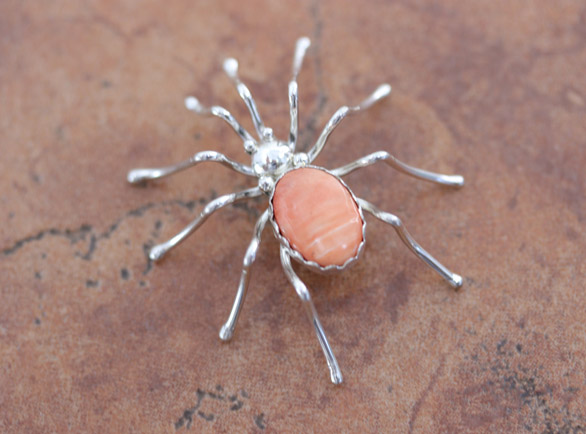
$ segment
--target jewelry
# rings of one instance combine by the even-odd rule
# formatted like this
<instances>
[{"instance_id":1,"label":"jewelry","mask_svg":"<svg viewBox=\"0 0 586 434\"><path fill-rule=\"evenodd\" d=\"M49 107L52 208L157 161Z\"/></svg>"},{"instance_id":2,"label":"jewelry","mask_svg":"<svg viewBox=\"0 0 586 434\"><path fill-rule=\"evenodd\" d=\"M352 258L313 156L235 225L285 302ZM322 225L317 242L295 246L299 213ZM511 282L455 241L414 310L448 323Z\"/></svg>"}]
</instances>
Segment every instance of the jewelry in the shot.
<instances>
[{"instance_id":1,"label":"jewelry","mask_svg":"<svg viewBox=\"0 0 586 434\"><path fill-rule=\"evenodd\" d=\"M401 172L419 179L453 187L462 187L464 182L463 176L437 174L407 165L385 151L375 152L339 168L328 170L311 164L324 148L330 134L346 116L363 111L391 93L391 85L383 84L357 106L341 106L327 123L313 147L306 153L295 151L298 134L298 90L297 77L310 44L309 38L303 37L297 41L293 62L292 77L288 87L290 111L290 129L288 141L275 139L272 129L264 125L248 87L238 77L238 61L232 58L224 60L223 69L232 81L250 112L259 140L254 139L227 110L219 106L205 107L193 95L185 99L186 108L198 114L216 116L226 121L243 141L245 151L251 156L251 166L240 164L215 151L199 152L189 159L168 167L130 170L126 179L133 184L165 177L203 162L218 162L244 175L258 178L258 186L249 189L221 196L208 203L198 217L171 239L152 248L149 253L150 260L158 261L202 225L213 212L229 204L264 195L268 198L268 207L256 222L253 236L244 258L242 271L234 304L228 319L221 329L220 338L227 341L231 338L247 291L251 267L255 259L265 225L269 221L280 244L280 257L285 274L305 306L328 364L332 383L342 383L342 375L327 339L308 290L292 268L291 258L318 272L342 271L358 259L364 247L366 222L363 215L365 211L393 227L410 250L455 288L462 286L462 278L439 263L413 239L397 216L380 210L366 200L356 197L341 178L354 171L381 161Z\"/></svg>"}]
</instances>

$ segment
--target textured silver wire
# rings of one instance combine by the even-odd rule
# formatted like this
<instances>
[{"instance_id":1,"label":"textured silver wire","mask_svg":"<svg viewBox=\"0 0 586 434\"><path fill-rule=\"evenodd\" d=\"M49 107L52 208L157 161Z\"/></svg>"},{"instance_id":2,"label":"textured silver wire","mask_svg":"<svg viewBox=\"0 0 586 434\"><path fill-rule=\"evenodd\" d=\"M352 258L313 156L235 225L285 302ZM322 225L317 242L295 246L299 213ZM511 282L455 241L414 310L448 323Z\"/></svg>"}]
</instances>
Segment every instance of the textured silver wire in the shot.
<instances>
[{"instance_id":1,"label":"textured silver wire","mask_svg":"<svg viewBox=\"0 0 586 434\"><path fill-rule=\"evenodd\" d=\"M453 287L458 289L462 284L463 280L461 276L450 271L417 243L405 228L400 218L390 213L381 211L368 201L359 198L358 202L363 209L382 221L391 225L396 231L401 239L408 248L425 263L435 271Z\"/></svg>"},{"instance_id":2,"label":"textured silver wire","mask_svg":"<svg viewBox=\"0 0 586 434\"><path fill-rule=\"evenodd\" d=\"M318 316L309 292L306 286L301 279L297 276L292 267L288 251L284 246L281 246L280 251L281 262L286 276L302 301L309 318L313 325L319 342L323 351L330 373L331 381L335 384L340 384L343 380L342 374L340 370L336 359L330 346Z\"/></svg>"},{"instance_id":3,"label":"textured silver wire","mask_svg":"<svg viewBox=\"0 0 586 434\"><path fill-rule=\"evenodd\" d=\"M314 161L322 150L326 143L329 136L332 132L347 115L357 113L370 107L378 101L390 94L391 90L391 86L388 84L382 84L371 94L359 104L355 106L342 106L337 110L327 123L315 144L308 153L309 161L310 163Z\"/></svg>"},{"instance_id":4,"label":"textured silver wire","mask_svg":"<svg viewBox=\"0 0 586 434\"><path fill-rule=\"evenodd\" d=\"M210 215L219 209L229 204L246 199L259 196L263 194L257 186L243 191L224 195L217 198L209 202L204 208L197 218L195 219L180 232L165 242L157 245L152 248L149 253L149 258L153 261L160 261L168 251L175 247L183 241L200 226L205 222Z\"/></svg>"},{"instance_id":5,"label":"textured silver wire","mask_svg":"<svg viewBox=\"0 0 586 434\"><path fill-rule=\"evenodd\" d=\"M464 178L460 175L448 175L431 172L413 167L402 162L386 151L379 151L356 160L348 164L335 169L331 170L332 174L340 177L348 174L358 169L369 166L377 162L382 161L391 167L403 173L418 179L452 187L462 187L464 184Z\"/></svg>"},{"instance_id":6,"label":"textured silver wire","mask_svg":"<svg viewBox=\"0 0 586 434\"><path fill-rule=\"evenodd\" d=\"M224 61L223 66L224 71L233 82L236 87L239 94L245 103L251 115L255 128L260 139L262 140L266 133L266 129L258 111L256 104L248 88L240 79L238 75L238 63L236 59L232 58L229 58Z\"/></svg>"},{"instance_id":7,"label":"textured silver wire","mask_svg":"<svg viewBox=\"0 0 586 434\"><path fill-rule=\"evenodd\" d=\"M239 123L229 111L222 107L215 105L209 108L202 105L198 99L194 96L190 96L185 99L185 105L187 109L200 115L215 116L227 122L247 146L255 146L256 142L249 132Z\"/></svg>"},{"instance_id":8,"label":"textured silver wire","mask_svg":"<svg viewBox=\"0 0 586 434\"><path fill-rule=\"evenodd\" d=\"M289 146L292 151L294 151L296 146L298 135L298 88L297 77L301 69L306 52L310 45L310 41L308 37L303 37L297 40L293 61L292 70L292 78L288 85L290 112L290 123Z\"/></svg>"},{"instance_id":9,"label":"textured silver wire","mask_svg":"<svg viewBox=\"0 0 586 434\"><path fill-rule=\"evenodd\" d=\"M242 174L250 176L255 176L254 170L250 167L237 162L216 151L204 151L196 154L189 159L173 165L157 168L140 168L129 171L127 178L129 183L135 184L150 180L160 179L194 166L203 162L217 162Z\"/></svg>"},{"instance_id":10,"label":"textured silver wire","mask_svg":"<svg viewBox=\"0 0 586 434\"><path fill-rule=\"evenodd\" d=\"M256 223L253 237L247 249L243 262L243 266L235 300L227 322L222 327L219 334L220 338L225 341L229 340L233 335L236 324L248 289L250 277L250 269L256 258L256 254L260 245L262 233L268 220L269 215L269 211L267 208L259 218Z\"/></svg>"},{"instance_id":11,"label":"textured silver wire","mask_svg":"<svg viewBox=\"0 0 586 434\"><path fill-rule=\"evenodd\" d=\"M290 126L289 141L288 141L291 151L295 150L297 141L298 133L298 85L296 81L290 81L288 88L289 93L290 117Z\"/></svg>"}]
</instances>

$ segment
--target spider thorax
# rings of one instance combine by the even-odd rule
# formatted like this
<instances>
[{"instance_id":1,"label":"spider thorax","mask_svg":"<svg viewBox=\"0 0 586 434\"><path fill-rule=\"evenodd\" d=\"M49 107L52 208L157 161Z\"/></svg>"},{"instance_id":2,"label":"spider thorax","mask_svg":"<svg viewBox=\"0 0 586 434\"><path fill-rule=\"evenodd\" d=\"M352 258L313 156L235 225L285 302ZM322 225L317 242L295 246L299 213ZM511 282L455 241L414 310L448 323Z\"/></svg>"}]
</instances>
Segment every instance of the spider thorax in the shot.
<instances>
[{"instance_id":1,"label":"spider thorax","mask_svg":"<svg viewBox=\"0 0 586 434\"><path fill-rule=\"evenodd\" d=\"M255 173L259 178L259 186L261 190L268 194L272 191L276 179L291 167L293 160L293 154L290 148L286 142L275 139L270 128L266 128L263 139L257 146L252 155L252 167Z\"/></svg>"},{"instance_id":2,"label":"spider thorax","mask_svg":"<svg viewBox=\"0 0 586 434\"><path fill-rule=\"evenodd\" d=\"M286 142L275 140L260 143L257 150L252 156L252 166L255 173L258 177L267 176L277 177L290 167L292 160L292 154L291 150Z\"/></svg>"},{"instance_id":3,"label":"spider thorax","mask_svg":"<svg viewBox=\"0 0 586 434\"><path fill-rule=\"evenodd\" d=\"M262 136L262 140L258 143L251 146L252 162L252 167L254 172L259 179L259 188L269 196L272 191L277 179L289 170L293 168L305 166L308 162L308 156L304 153L294 153L291 145L284 141L278 140L274 137L273 132L271 128L265 127Z\"/></svg>"}]
</instances>

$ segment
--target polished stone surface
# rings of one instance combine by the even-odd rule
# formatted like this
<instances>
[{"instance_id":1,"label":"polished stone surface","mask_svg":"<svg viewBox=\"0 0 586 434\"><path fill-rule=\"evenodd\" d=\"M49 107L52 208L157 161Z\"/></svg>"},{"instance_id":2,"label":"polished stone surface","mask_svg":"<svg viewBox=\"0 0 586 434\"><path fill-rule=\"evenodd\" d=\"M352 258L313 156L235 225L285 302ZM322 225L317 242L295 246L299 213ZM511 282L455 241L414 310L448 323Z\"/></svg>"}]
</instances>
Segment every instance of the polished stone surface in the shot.
<instances>
[{"instance_id":1,"label":"polished stone surface","mask_svg":"<svg viewBox=\"0 0 586 434\"><path fill-rule=\"evenodd\" d=\"M324 171L313 168L301 168L287 173L277 182L272 200L275 220L279 227L280 232L287 240L292 248L300 253L305 260L317 263L323 267L335 265L341 266L356 256L363 237L362 230L363 222L356 203L348 189L334 176Z\"/></svg>"}]
</instances>

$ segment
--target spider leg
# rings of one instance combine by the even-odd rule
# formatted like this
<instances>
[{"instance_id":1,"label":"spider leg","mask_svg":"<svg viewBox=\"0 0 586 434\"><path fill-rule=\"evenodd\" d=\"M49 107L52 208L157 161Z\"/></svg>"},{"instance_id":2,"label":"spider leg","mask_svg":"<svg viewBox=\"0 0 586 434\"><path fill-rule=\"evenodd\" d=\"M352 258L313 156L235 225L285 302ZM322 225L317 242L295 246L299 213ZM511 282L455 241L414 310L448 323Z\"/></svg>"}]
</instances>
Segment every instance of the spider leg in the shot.
<instances>
[{"instance_id":1,"label":"spider leg","mask_svg":"<svg viewBox=\"0 0 586 434\"><path fill-rule=\"evenodd\" d=\"M344 166L332 170L332 173L340 177L350 173L360 168L369 166L381 160L391 167L403 173L419 179L453 187L462 187L464 184L464 178L460 175L448 175L435 173L410 166L397 159L392 155L385 151L379 151L363 157Z\"/></svg>"},{"instance_id":2,"label":"spider leg","mask_svg":"<svg viewBox=\"0 0 586 434\"><path fill-rule=\"evenodd\" d=\"M187 160L181 162L174 165L157 168L139 168L129 171L127 178L128 182L134 184L149 180L153 180L163 178L196 165L203 162L217 162L238 172L250 176L255 176L254 172L251 167L239 163L228 158L223 154L213 151L204 151L196 154Z\"/></svg>"},{"instance_id":3,"label":"spider leg","mask_svg":"<svg viewBox=\"0 0 586 434\"><path fill-rule=\"evenodd\" d=\"M185 99L185 105L187 109L201 115L206 115L219 117L228 123L243 141L245 149L248 153L252 153L256 148L256 141L251 135L234 117L229 111L222 107L218 106L207 107L203 106L197 98L193 96L190 96Z\"/></svg>"},{"instance_id":4,"label":"spider leg","mask_svg":"<svg viewBox=\"0 0 586 434\"><path fill-rule=\"evenodd\" d=\"M391 91L391 86L388 84L382 84L371 94L359 104L351 107L345 106L340 107L334 114L327 123L315 144L308 153L309 161L313 162L317 157L325 145L328 138L331 133L342 120L348 115L356 113L366 109L370 107L381 99L389 95Z\"/></svg>"},{"instance_id":5,"label":"spider leg","mask_svg":"<svg viewBox=\"0 0 586 434\"><path fill-rule=\"evenodd\" d=\"M325 356L330 372L331 381L335 384L339 384L344 380L335 357L328 342L327 338L318 317L317 312L313 303L309 292L306 286L295 273L292 267L289 254L285 248L281 246L280 251L280 255L283 268L288 279L295 289L298 295L301 299L306 309L306 311L314 327L318 339Z\"/></svg>"},{"instance_id":6,"label":"spider leg","mask_svg":"<svg viewBox=\"0 0 586 434\"><path fill-rule=\"evenodd\" d=\"M223 68L225 72L233 82L240 96L245 103L250 113L256 130L258 135L262 139L268 134L272 134L272 130L265 127L250 91L246 85L241 81L238 75L238 63L236 59L232 58L224 59Z\"/></svg>"},{"instance_id":7,"label":"spider leg","mask_svg":"<svg viewBox=\"0 0 586 434\"><path fill-rule=\"evenodd\" d=\"M221 196L209 202L200 214L180 232L165 242L154 246L149 253L149 258L154 261L159 261L170 250L183 241L206 221L209 216L217 210L229 204L239 201L259 196L264 193L257 187Z\"/></svg>"},{"instance_id":8,"label":"spider leg","mask_svg":"<svg viewBox=\"0 0 586 434\"><path fill-rule=\"evenodd\" d=\"M261 235L269 217L269 210L267 209L259 218L256 223L253 237L249 245L243 260L243 267L234 303L228 319L221 329L219 335L222 340L226 341L231 339L245 298L250 278L250 269L256 258L256 254L261 241Z\"/></svg>"},{"instance_id":9,"label":"spider leg","mask_svg":"<svg viewBox=\"0 0 586 434\"><path fill-rule=\"evenodd\" d=\"M292 71L292 77L288 87L290 111L290 123L289 146L294 152L298 135L298 90L297 77L301 68L305 54L310 45L310 39L306 37L303 37L297 40L293 62Z\"/></svg>"},{"instance_id":10,"label":"spider leg","mask_svg":"<svg viewBox=\"0 0 586 434\"><path fill-rule=\"evenodd\" d=\"M402 222L397 216L380 210L372 204L365 200L358 198L357 201L362 208L380 220L393 226L401 239L407 247L425 263L435 271L453 287L458 288L462 286L463 280L460 275L453 273L440 263L416 242L405 228Z\"/></svg>"}]
</instances>

